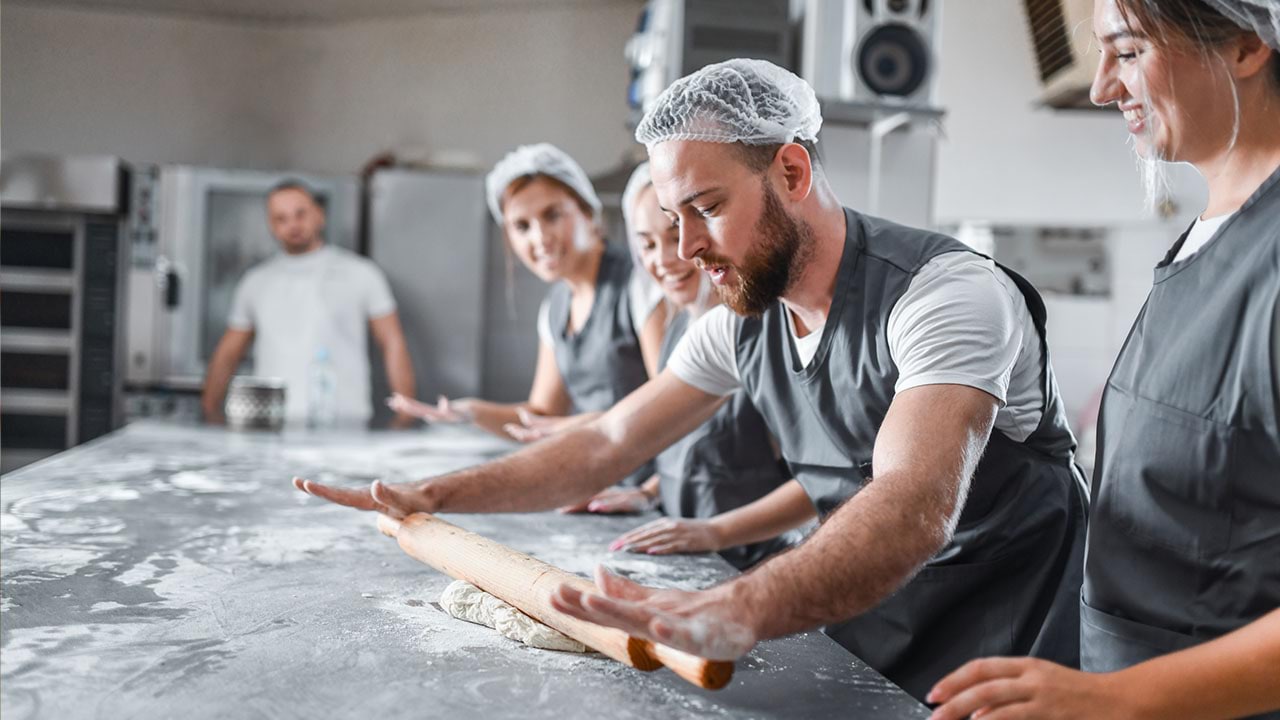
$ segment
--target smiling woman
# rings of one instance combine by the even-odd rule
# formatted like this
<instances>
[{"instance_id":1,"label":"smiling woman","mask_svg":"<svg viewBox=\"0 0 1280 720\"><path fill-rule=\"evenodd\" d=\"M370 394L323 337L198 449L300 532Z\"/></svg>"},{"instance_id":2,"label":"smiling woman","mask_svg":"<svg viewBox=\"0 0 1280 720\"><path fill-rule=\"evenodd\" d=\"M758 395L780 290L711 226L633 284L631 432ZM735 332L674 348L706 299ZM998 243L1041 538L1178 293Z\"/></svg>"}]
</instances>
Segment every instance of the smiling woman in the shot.
<instances>
[{"instance_id":1,"label":"smiling woman","mask_svg":"<svg viewBox=\"0 0 1280 720\"><path fill-rule=\"evenodd\" d=\"M992 658L968 663L937 684L928 700L943 703L934 718L1209 718L1280 717L1280 562L1280 482L1280 195L1280 3L1269 0L1097 0L1093 22L1103 55L1092 92L1094 102L1119 106L1144 165L1157 173L1166 161L1192 164L1206 180L1210 194L1206 208L1155 269L1155 283L1108 380L1102 404L1080 619L1082 672L1026 658Z\"/></svg>"},{"instance_id":2,"label":"smiling woman","mask_svg":"<svg viewBox=\"0 0 1280 720\"><path fill-rule=\"evenodd\" d=\"M607 409L646 381L654 372L665 323L665 308L659 306L660 293L648 279L632 272L627 256L609 249L601 233L599 219L601 204L584 170L564 152L546 143L519 147L498 163L485 180L490 211L503 230L509 250L534 275L552 286L541 307L538 322L539 351L533 384L527 402L505 405L473 398L450 400L443 398L434 406L396 395L390 402L392 407L435 422L472 422L496 434L525 441L538 439ZM650 470L642 467L630 476L633 485L649 477Z\"/></svg>"}]
</instances>

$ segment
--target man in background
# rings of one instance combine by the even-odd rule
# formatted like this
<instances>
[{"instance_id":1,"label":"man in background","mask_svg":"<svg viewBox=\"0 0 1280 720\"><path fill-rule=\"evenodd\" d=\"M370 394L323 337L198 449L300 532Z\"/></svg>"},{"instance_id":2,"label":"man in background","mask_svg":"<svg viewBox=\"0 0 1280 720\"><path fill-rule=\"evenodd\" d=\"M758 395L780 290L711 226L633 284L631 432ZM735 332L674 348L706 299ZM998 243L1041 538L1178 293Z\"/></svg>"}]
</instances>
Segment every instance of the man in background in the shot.
<instances>
[{"instance_id":1,"label":"man in background","mask_svg":"<svg viewBox=\"0 0 1280 720\"><path fill-rule=\"evenodd\" d=\"M224 422L223 405L228 384L251 342L254 346L255 375L282 378L286 384L286 417L290 422L307 420L311 386L310 377L315 363L326 363L332 372L334 397L326 399L337 422L368 421L372 415L370 377L366 332L371 332L382 354L391 391L413 398L415 391L413 369L391 291L385 277L372 261L324 242L325 212L315 193L300 181L288 180L273 187L266 198L269 228L284 252L248 270L236 289L227 328L210 359L202 396L205 420L216 423ZM414 422L409 416L397 415L392 425L402 426Z\"/></svg>"}]
</instances>

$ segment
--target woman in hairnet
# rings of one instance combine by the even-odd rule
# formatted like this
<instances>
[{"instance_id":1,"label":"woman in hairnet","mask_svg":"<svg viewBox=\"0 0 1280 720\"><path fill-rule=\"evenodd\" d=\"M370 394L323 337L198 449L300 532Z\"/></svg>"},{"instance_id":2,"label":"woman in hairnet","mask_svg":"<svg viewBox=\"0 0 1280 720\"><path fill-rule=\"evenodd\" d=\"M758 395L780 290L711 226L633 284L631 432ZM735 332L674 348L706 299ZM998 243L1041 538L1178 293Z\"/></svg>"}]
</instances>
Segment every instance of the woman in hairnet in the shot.
<instances>
[{"instance_id":1,"label":"woman in hairnet","mask_svg":"<svg viewBox=\"0 0 1280 720\"><path fill-rule=\"evenodd\" d=\"M937 684L929 700L944 703L934 718L1230 718L1246 716L1280 718L1280 346L1280 4L1274 0L1097 0L1093 23L1103 56L1091 92L1095 104L1118 104L1148 174L1159 175L1165 162L1192 164L1208 182L1208 205L1155 269L1154 285L1107 382L1101 413L1081 611L1082 673L1032 659L992 658L968 663Z\"/></svg>"},{"instance_id":2,"label":"woman in hairnet","mask_svg":"<svg viewBox=\"0 0 1280 720\"><path fill-rule=\"evenodd\" d=\"M441 399L434 406L395 394L388 402L393 409L436 422L471 422L496 434L524 439L547 430L547 419L605 410L649 379L649 370L656 366L665 320L660 291L633 272L627 255L608 249L600 227L601 204L585 172L572 158L554 146L545 143L518 147L498 162L486 178L487 203L495 221L501 225L510 249L527 269L552 286L540 309L537 324L539 343L538 361L528 401L516 404L495 403L475 398Z\"/></svg>"},{"instance_id":3,"label":"woman in hairnet","mask_svg":"<svg viewBox=\"0 0 1280 720\"><path fill-rule=\"evenodd\" d=\"M742 391L731 395L711 419L654 458L655 475L638 488L610 488L574 509L605 513L645 510L658 500L667 517L655 520L617 538L609 549L654 554L716 551L742 571L789 545L781 536L816 516L815 509L801 486L786 472L762 417ZM661 372L689 325L720 301L709 281L693 262L678 257L679 230L662 211L651 181L647 162L635 169L623 194L623 210L635 271L649 276L661 289L670 309L658 367Z\"/></svg>"}]
</instances>

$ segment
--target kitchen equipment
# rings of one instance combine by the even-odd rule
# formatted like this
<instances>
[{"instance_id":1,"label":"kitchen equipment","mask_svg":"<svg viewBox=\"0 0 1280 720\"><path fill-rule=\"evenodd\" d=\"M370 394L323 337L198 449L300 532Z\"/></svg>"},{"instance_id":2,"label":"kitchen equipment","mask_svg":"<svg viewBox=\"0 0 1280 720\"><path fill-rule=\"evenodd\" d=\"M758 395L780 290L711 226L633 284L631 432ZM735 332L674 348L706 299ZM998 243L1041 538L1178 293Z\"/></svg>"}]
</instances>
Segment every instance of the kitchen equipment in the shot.
<instances>
[{"instance_id":1,"label":"kitchen equipment","mask_svg":"<svg viewBox=\"0 0 1280 720\"><path fill-rule=\"evenodd\" d=\"M464 580L496 596L537 620L620 662L643 671L653 671L665 665L682 678L702 688L719 690L730 682L734 667L732 662L712 661L629 635L623 631L576 619L555 610L550 603L552 592L563 583L587 592L597 592L594 583L479 535L465 530L426 513L414 513L401 522L380 514L377 521L380 532L396 539L403 550L411 556L456 579Z\"/></svg>"},{"instance_id":2,"label":"kitchen equipment","mask_svg":"<svg viewBox=\"0 0 1280 720\"><path fill-rule=\"evenodd\" d=\"M226 328L226 320L238 281L249 268L279 252L278 242L270 235L265 206L267 191L286 178L304 181L319 197L326 210L325 242L355 250L358 185L354 177L327 177L285 172L265 172L168 165L139 167L139 187L127 226L137 260L130 269L126 380L132 388L199 388L209 357Z\"/></svg>"},{"instance_id":3,"label":"kitchen equipment","mask_svg":"<svg viewBox=\"0 0 1280 720\"><path fill-rule=\"evenodd\" d=\"M120 420L121 403L119 323L125 249L120 240L129 172L117 158L96 156L67 157L26 156L5 159L0 166L0 337L0 399L3 455L0 472L5 472L116 429Z\"/></svg>"},{"instance_id":4,"label":"kitchen equipment","mask_svg":"<svg viewBox=\"0 0 1280 720\"><path fill-rule=\"evenodd\" d=\"M224 410L228 427L238 430L260 429L265 430L281 430L285 420L285 395L286 389L284 380L277 378L237 376L231 380L227 393Z\"/></svg>"},{"instance_id":5,"label":"kitchen equipment","mask_svg":"<svg viewBox=\"0 0 1280 720\"><path fill-rule=\"evenodd\" d=\"M385 274L396 301L420 397L489 395L482 385L486 321L485 312L489 297L502 298L501 276L486 280L486 260L492 242L501 253L501 243L490 240L491 222L484 204L483 177L469 172L393 168L376 170L368 179L368 232L369 256ZM373 361L375 423L389 415L382 400L389 394L382 363ZM527 367L516 368L520 374L531 371L535 360L530 357ZM546 291L542 283L532 301L536 303ZM526 341L531 352L536 346L528 335L517 338Z\"/></svg>"}]
</instances>

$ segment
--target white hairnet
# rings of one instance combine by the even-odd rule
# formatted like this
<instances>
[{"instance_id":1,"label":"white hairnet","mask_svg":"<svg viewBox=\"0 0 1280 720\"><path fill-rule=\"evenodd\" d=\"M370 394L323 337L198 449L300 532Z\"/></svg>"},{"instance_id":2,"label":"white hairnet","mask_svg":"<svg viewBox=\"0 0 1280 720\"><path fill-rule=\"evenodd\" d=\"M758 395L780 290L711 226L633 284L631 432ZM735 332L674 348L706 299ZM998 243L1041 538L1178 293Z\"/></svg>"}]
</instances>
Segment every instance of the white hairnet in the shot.
<instances>
[{"instance_id":1,"label":"white hairnet","mask_svg":"<svg viewBox=\"0 0 1280 720\"><path fill-rule=\"evenodd\" d=\"M649 164L646 162L639 165L632 173L625 187L622 197L622 213L624 218L625 232L628 247L633 264L633 275L640 277L640 282L649 287L656 287L656 282L644 267L640 255L639 239L635 231L635 205L644 190L652 186Z\"/></svg>"},{"instance_id":2,"label":"white hairnet","mask_svg":"<svg viewBox=\"0 0 1280 720\"><path fill-rule=\"evenodd\" d=\"M536 175L544 175L561 181L575 192L592 210L592 218L599 220L601 204L587 175L575 161L560 149L548 143L518 146L495 165L486 178L486 197L492 216L500 226L503 221L501 202L503 195L510 184L521 177Z\"/></svg>"},{"instance_id":3,"label":"white hairnet","mask_svg":"<svg viewBox=\"0 0 1280 720\"><path fill-rule=\"evenodd\" d=\"M1208 4L1242 28L1253 31L1271 48L1280 51L1280 3L1276 0L1205 0Z\"/></svg>"},{"instance_id":4,"label":"white hairnet","mask_svg":"<svg viewBox=\"0 0 1280 720\"><path fill-rule=\"evenodd\" d=\"M822 122L819 104L811 86L793 73L766 61L753 59L734 59L705 67L675 82L662 93L637 127L636 140L650 147L666 140L694 140L755 145L781 144L800 140L815 141Z\"/></svg>"}]
</instances>

